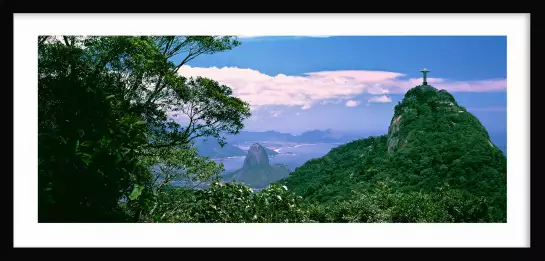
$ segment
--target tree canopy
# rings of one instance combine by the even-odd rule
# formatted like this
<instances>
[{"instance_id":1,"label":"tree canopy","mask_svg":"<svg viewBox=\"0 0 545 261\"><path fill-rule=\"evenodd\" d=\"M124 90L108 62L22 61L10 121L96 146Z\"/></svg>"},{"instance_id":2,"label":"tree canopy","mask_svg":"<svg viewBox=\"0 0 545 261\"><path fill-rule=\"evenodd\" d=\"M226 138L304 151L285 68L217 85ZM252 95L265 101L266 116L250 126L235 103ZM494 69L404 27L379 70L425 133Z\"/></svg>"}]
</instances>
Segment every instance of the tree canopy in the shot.
<instances>
[{"instance_id":1,"label":"tree canopy","mask_svg":"<svg viewBox=\"0 0 545 261\"><path fill-rule=\"evenodd\" d=\"M388 134L354 141L333 149L324 157L308 161L280 183L284 184L311 203L333 206L348 211L357 205L363 208L373 207L373 195L386 195L394 201L404 205L412 201L420 211L431 207L435 208L444 204L440 209L445 215L432 212L417 215L405 220L426 220L436 222L506 222L507 181L506 176L506 156L491 142L486 130L476 117L457 104L452 95L443 90L439 91L432 86L417 86L407 92L404 99L396 106ZM377 191L385 181L392 189L391 193L381 194ZM397 218L391 217L394 222ZM406 208L408 214L411 210Z\"/></svg>"},{"instance_id":2,"label":"tree canopy","mask_svg":"<svg viewBox=\"0 0 545 261\"><path fill-rule=\"evenodd\" d=\"M131 219L138 221L141 213L153 208L158 176L162 176L165 183L174 178L182 176L192 180L211 180L221 172L221 167L205 158L196 157L197 152L192 147L192 140L197 137L210 136L222 141L224 134L235 134L244 127L243 120L249 116L249 107L247 103L233 96L230 88L211 79L199 78L187 78L177 73L180 67L200 55L230 50L240 44L234 37L183 37L119 36L111 37L43 36L38 39L39 53L39 176L40 220L47 221L77 222L122 220L126 218L119 208L119 201L126 200L127 205L137 209ZM189 120L183 125L171 117L171 113L184 113ZM175 64L170 57L179 56L181 60Z\"/></svg>"}]
</instances>

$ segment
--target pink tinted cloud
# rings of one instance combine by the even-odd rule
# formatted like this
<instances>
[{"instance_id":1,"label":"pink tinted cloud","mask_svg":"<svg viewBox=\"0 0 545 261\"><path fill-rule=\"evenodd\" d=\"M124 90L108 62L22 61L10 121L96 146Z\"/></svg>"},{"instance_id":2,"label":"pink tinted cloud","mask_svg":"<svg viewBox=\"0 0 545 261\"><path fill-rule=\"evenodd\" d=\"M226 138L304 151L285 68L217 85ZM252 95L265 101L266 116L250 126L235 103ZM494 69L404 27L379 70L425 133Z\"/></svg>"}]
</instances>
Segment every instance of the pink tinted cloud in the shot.
<instances>
[{"instance_id":1,"label":"pink tinted cloud","mask_svg":"<svg viewBox=\"0 0 545 261\"><path fill-rule=\"evenodd\" d=\"M355 107L359 105L361 103L359 102L354 100L350 100L346 102L345 105L347 107Z\"/></svg>"},{"instance_id":2,"label":"pink tinted cloud","mask_svg":"<svg viewBox=\"0 0 545 261\"><path fill-rule=\"evenodd\" d=\"M381 95L383 96L375 96L369 99L368 102L373 103L388 103L392 102L391 98L386 95Z\"/></svg>"},{"instance_id":3,"label":"pink tinted cloud","mask_svg":"<svg viewBox=\"0 0 545 261\"><path fill-rule=\"evenodd\" d=\"M276 105L298 106L302 109L310 109L314 104L331 100L348 99L365 92L366 88L371 87L375 84L393 79L402 75L397 73L374 71L347 71L325 72L309 73L305 76L289 76L282 74L272 76L264 74L256 70L232 67L216 68L218 67L202 68L195 68L188 66L184 66L179 70L180 74L189 77L201 76L210 78L227 85L233 89L233 94L255 106Z\"/></svg>"},{"instance_id":4,"label":"pink tinted cloud","mask_svg":"<svg viewBox=\"0 0 545 261\"><path fill-rule=\"evenodd\" d=\"M297 106L304 110L310 108L316 104L322 104L332 100L349 100L358 95L365 94L381 95L390 94L403 94L409 89L422 83L422 78L401 79L405 74L395 72L354 70L311 72L301 76L291 76L280 74L273 76L262 73L257 70L233 67L227 67L219 68L215 67L205 68L183 66L178 73L187 77L201 76L213 79L232 88L234 95L248 102L253 106L279 105L286 106ZM439 78L429 78L427 82L439 89L445 89L451 92L477 92L504 91L506 87L506 79L462 82L450 81ZM380 96L383 102L387 101L388 96Z\"/></svg>"},{"instance_id":5,"label":"pink tinted cloud","mask_svg":"<svg viewBox=\"0 0 545 261\"><path fill-rule=\"evenodd\" d=\"M491 80L485 80L466 82L446 82L437 84L437 88L448 90L450 92L494 92L505 91L507 86L506 79L495 79Z\"/></svg>"},{"instance_id":6,"label":"pink tinted cloud","mask_svg":"<svg viewBox=\"0 0 545 261\"><path fill-rule=\"evenodd\" d=\"M471 81L450 81L446 79L436 78L427 78L428 84L429 84L438 89L443 89L452 92L494 92L505 91L507 86L506 79L495 79ZM396 79L384 81L376 86L378 90L382 89L388 91L384 93L395 93L400 94L404 93L415 86L422 84L422 78L413 78L406 80ZM378 92L373 94L379 94Z\"/></svg>"}]
</instances>

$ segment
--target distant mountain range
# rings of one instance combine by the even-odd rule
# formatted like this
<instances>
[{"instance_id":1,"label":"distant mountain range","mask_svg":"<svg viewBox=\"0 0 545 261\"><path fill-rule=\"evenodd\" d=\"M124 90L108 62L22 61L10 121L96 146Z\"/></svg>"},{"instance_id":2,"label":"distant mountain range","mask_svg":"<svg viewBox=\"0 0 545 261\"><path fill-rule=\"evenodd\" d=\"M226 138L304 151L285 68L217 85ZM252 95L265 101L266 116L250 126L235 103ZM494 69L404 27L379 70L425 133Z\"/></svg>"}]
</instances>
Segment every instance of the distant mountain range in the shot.
<instances>
[{"instance_id":1,"label":"distant mountain range","mask_svg":"<svg viewBox=\"0 0 545 261\"><path fill-rule=\"evenodd\" d=\"M195 144L199 152L199 156L214 158L225 158L230 157L245 156L247 155L247 151L240 148L230 143L226 144L222 147L215 139L211 138L206 140L197 140ZM278 154L276 151L265 148L269 156L273 157Z\"/></svg>"},{"instance_id":2,"label":"distant mountain range","mask_svg":"<svg viewBox=\"0 0 545 261\"><path fill-rule=\"evenodd\" d=\"M288 133L283 133L275 131L256 132L246 131L242 131L236 135L227 136L227 143L223 148L214 138L203 139L197 140L195 145L198 149L201 156L213 158L221 158L241 156L246 156L247 151L239 147L240 145L248 143L279 142L304 143L343 143L365 137L362 135L350 135L334 133L330 128L326 130L315 130L305 132L299 135L295 135ZM278 154L276 151L264 147L270 158Z\"/></svg>"},{"instance_id":3,"label":"distant mountain range","mask_svg":"<svg viewBox=\"0 0 545 261\"><path fill-rule=\"evenodd\" d=\"M272 141L290 142L311 143L323 143L346 142L364 137L361 135L351 135L335 133L332 129L327 129L325 130L314 130L305 132L299 135L295 135L288 133L283 133L275 131L256 132L242 131L236 135L232 135L227 137L228 142L232 143L249 142Z\"/></svg>"}]
</instances>

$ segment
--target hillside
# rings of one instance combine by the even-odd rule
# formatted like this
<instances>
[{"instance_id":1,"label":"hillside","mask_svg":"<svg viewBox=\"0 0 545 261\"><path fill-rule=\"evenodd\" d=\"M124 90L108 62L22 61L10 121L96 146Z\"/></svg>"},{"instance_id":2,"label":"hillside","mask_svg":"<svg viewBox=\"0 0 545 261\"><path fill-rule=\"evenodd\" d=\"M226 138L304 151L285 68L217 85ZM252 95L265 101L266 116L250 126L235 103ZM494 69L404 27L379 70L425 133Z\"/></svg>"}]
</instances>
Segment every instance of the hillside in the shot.
<instances>
[{"instance_id":1,"label":"hillside","mask_svg":"<svg viewBox=\"0 0 545 261\"><path fill-rule=\"evenodd\" d=\"M308 202L324 205L335 205L339 202L350 201L385 187L392 190L400 202L415 202L415 204L428 204L433 211L443 211L445 214L421 214L422 219L459 221L506 222L506 157L491 141L486 130L476 117L457 104L453 96L446 91L427 86L416 86L407 92L403 100L397 105L387 134L354 141L333 149L324 157L312 160L297 169L287 178L279 182L285 185ZM385 215L391 215L392 209L387 210Z\"/></svg>"},{"instance_id":2,"label":"hillside","mask_svg":"<svg viewBox=\"0 0 545 261\"><path fill-rule=\"evenodd\" d=\"M252 145L249 149L242 168L232 173L230 173L224 176L224 180L230 181L234 178L238 182L244 183L253 188L263 188L272 183L288 176L290 172L286 166L278 164L270 165L269 160L269 156L266 149L258 143Z\"/></svg>"}]
</instances>

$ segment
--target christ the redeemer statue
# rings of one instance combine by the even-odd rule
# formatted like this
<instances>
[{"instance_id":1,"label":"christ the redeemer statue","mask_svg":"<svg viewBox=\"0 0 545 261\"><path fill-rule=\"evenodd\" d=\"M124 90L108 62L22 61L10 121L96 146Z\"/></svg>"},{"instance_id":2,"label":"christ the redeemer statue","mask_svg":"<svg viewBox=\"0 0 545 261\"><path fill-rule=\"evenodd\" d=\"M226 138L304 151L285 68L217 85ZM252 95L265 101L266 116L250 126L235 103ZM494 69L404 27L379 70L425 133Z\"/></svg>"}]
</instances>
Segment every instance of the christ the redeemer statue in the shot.
<instances>
[{"instance_id":1,"label":"christ the redeemer statue","mask_svg":"<svg viewBox=\"0 0 545 261\"><path fill-rule=\"evenodd\" d=\"M423 73L423 85L427 85L427 73L430 72L430 71L425 68L420 71L421 72Z\"/></svg>"}]
</instances>

